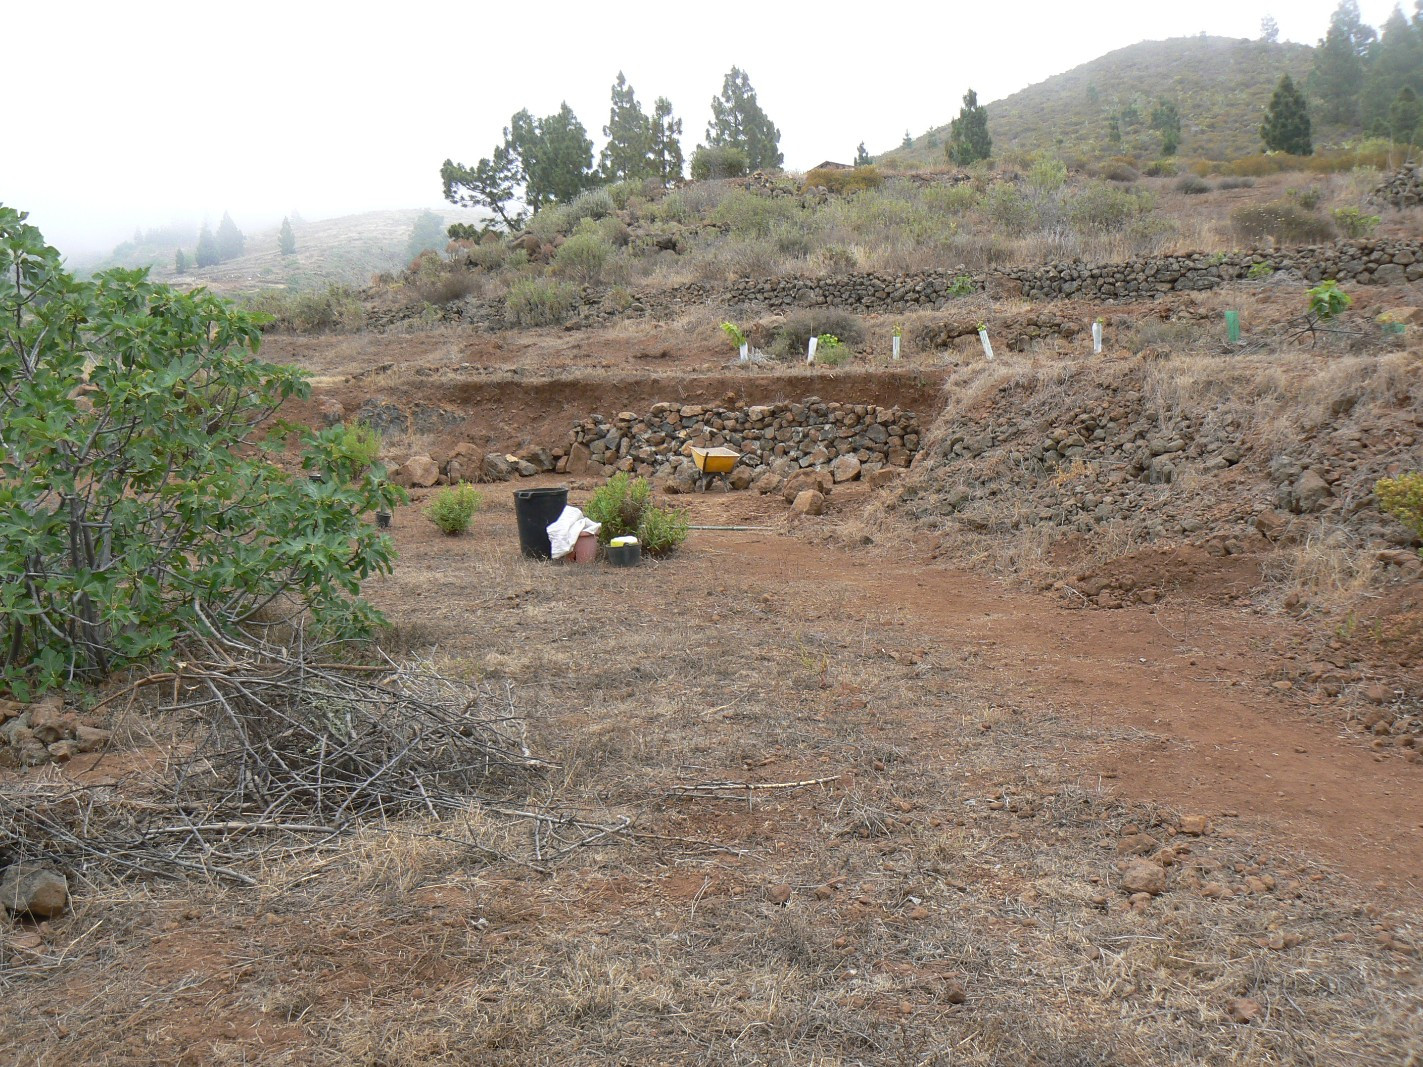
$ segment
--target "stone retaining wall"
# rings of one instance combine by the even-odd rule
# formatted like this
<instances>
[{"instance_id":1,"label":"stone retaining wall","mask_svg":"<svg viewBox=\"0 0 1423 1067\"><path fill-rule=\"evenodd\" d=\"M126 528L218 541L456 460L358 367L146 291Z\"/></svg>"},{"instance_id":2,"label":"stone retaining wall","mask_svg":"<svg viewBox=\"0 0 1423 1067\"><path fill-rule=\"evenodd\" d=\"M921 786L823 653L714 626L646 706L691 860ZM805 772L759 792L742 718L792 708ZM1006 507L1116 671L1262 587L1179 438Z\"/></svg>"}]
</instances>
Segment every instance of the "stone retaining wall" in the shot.
<instances>
[{"instance_id":1,"label":"stone retaining wall","mask_svg":"<svg viewBox=\"0 0 1423 1067\"><path fill-rule=\"evenodd\" d=\"M729 482L736 488L747 488L764 467L794 465L802 469L828 469L837 483L856 479L886 468L907 468L920 447L920 426L917 414L896 407L828 402L812 396L803 401L731 408L658 403L645 414L626 411L609 418L596 414L574 426L566 458L559 459L559 469L573 475L607 475L620 471L671 481L671 485L688 489L698 476L690 452L692 447L728 446L744 454Z\"/></svg>"},{"instance_id":2,"label":"stone retaining wall","mask_svg":"<svg viewBox=\"0 0 1423 1067\"><path fill-rule=\"evenodd\" d=\"M888 314L945 309L959 297L973 292L1004 292L1034 300L1073 298L1120 303L1157 298L1165 294L1209 290L1260 272L1292 271L1312 283L1331 277L1344 285L1399 285L1423 279L1423 241L1382 237L1292 248L1269 248L1227 253L1194 253L1140 258L1106 265L1069 261L1031 267L1007 267L975 272L952 268L900 274L868 273L814 277L740 278L727 285L700 283L638 291L584 287L569 327L595 327L624 319L673 317L693 307L718 307L741 313L831 306L859 314ZM433 313L437 320L506 329L503 301L465 301L451 303ZM422 306L371 312L370 329L389 329L431 310Z\"/></svg>"}]
</instances>

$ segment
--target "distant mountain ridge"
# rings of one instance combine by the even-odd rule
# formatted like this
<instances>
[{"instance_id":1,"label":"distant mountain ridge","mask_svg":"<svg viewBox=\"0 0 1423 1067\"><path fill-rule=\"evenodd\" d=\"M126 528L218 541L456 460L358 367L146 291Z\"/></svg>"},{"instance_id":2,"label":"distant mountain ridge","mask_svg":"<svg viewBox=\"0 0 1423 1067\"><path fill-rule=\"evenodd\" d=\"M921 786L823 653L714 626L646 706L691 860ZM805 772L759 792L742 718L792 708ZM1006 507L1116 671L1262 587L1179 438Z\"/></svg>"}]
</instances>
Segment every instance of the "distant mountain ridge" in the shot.
<instances>
[{"instance_id":1,"label":"distant mountain ridge","mask_svg":"<svg viewBox=\"0 0 1423 1067\"><path fill-rule=\"evenodd\" d=\"M375 273L401 268L409 261L408 244L416 220L424 213L420 208L368 212L315 221L293 220L297 252L288 256L279 253L277 227L270 226L245 232L245 252L239 257L203 269L192 266L181 274L175 271L175 247L121 244L122 254L81 260L76 267L86 274L110 266L150 266L152 278L182 286L201 285L224 293L251 292L266 289L320 289L331 283L365 285ZM451 208L430 209L445 222L468 221L467 214ZM191 265L195 248L190 242L184 248Z\"/></svg>"},{"instance_id":2,"label":"distant mountain ridge","mask_svg":"<svg viewBox=\"0 0 1423 1067\"><path fill-rule=\"evenodd\" d=\"M1181 116L1180 156L1228 160L1260 151L1259 127L1272 93L1284 73L1302 83L1313 66L1314 49L1308 45L1205 36L1142 42L1114 51L987 105L994 155L1044 153L1087 159L1126 154L1152 160L1161 154L1161 137L1149 125L1151 110L1162 96L1176 104ZM876 157L877 161L906 168L943 165L948 123L914 139L911 148L898 148ZM1327 143L1358 131L1316 126L1315 144ZM1122 141L1112 141L1112 116L1117 116Z\"/></svg>"}]
</instances>

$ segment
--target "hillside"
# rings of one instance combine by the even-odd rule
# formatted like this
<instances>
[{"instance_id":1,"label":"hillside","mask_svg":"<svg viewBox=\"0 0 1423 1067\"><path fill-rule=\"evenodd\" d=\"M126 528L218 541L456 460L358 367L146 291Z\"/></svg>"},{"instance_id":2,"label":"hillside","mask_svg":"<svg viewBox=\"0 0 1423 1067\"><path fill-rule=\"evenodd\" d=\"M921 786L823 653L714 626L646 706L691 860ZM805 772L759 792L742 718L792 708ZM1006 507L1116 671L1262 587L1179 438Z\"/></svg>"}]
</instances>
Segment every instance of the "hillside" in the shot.
<instances>
[{"instance_id":1,"label":"hillside","mask_svg":"<svg viewBox=\"0 0 1423 1067\"><path fill-rule=\"evenodd\" d=\"M1110 53L987 105L995 155L1049 152L1068 158L1092 159L1124 153L1152 159L1160 153L1160 136L1148 126L1152 107L1162 95L1178 104L1182 123L1181 156L1226 159L1258 152L1261 115L1282 73L1301 81L1313 66L1311 46L1205 36L1143 42ZM882 163L907 168L943 164L943 147L949 128L947 123L915 139L912 148L893 150L875 158ZM1330 143L1347 131L1325 128L1316 130L1316 143ZM1119 146L1109 139L1113 114L1121 117L1122 140Z\"/></svg>"},{"instance_id":2,"label":"hillside","mask_svg":"<svg viewBox=\"0 0 1423 1067\"><path fill-rule=\"evenodd\" d=\"M231 293L280 288L301 289L322 288L331 283L366 284L377 273L402 267L407 261L407 246L419 209L372 211L316 221L294 221L296 253L287 257L279 253L277 227L245 231L247 254L208 268L190 268L179 276L173 267L176 245L136 244L129 241L98 262L80 263L80 270L89 272L112 266L151 266L155 279L210 288ZM450 209L435 211L447 223L465 219L465 215ZM196 234L183 246L191 261Z\"/></svg>"}]
</instances>

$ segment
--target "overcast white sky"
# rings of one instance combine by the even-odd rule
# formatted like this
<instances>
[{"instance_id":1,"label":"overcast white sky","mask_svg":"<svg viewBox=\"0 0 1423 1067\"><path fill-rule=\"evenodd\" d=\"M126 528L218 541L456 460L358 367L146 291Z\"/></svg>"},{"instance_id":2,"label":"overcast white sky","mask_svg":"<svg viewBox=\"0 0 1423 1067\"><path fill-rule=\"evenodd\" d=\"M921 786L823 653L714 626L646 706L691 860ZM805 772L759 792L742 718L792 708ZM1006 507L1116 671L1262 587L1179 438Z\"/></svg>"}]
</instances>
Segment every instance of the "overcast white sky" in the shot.
<instances>
[{"instance_id":1,"label":"overcast white sky","mask_svg":"<svg viewBox=\"0 0 1423 1067\"><path fill-rule=\"evenodd\" d=\"M1082 4L1029 0L1017 3L854 3L843 16L837 4L643 2L486 4L414 0L379 4L255 0L242 4L16 0L3 17L7 101L0 143L0 202L29 212L51 243L70 254L110 247L139 227L232 213L239 226L256 229L295 209L311 219L380 208L441 206L438 166L448 156L470 164L491 151L510 115L523 106L542 117L567 99L599 148L615 74L622 69L647 110L658 95L668 96L684 123L687 155L704 134L710 101L733 63L747 70L762 106L780 128L787 167L798 170L828 157L849 161L861 139L875 153L951 119L967 86L988 102L1117 48L1143 40L1198 34L1254 38L1264 14L1277 18L1283 39L1315 43L1338 0L1202 0L1164 5L1131 0ZM1359 0L1364 19L1377 28L1393 7L1392 0Z\"/></svg>"}]
</instances>

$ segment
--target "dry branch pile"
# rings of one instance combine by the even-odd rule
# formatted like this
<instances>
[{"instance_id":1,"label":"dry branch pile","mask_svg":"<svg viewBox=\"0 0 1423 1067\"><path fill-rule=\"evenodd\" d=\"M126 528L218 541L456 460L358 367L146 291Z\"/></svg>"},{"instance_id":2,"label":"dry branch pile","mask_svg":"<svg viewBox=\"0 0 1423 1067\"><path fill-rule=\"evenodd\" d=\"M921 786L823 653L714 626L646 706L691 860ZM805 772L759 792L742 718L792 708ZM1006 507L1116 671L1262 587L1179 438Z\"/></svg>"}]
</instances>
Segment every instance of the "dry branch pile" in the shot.
<instances>
[{"instance_id":1,"label":"dry branch pile","mask_svg":"<svg viewBox=\"0 0 1423 1067\"><path fill-rule=\"evenodd\" d=\"M92 874L172 877L198 871L242 884L251 880L233 866L257 856L319 848L355 827L384 824L388 818L421 813L438 820L515 796L547 763L531 754L512 688L464 684L442 676L422 661L384 667L327 662L269 645L208 645L209 657L142 680L125 692L162 691L159 711L181 713L192 733L157 772L127 778L117 785L82 787L49 778L0 791L0 853L15 858L38 858Z\"/></svg>"}]
</instances>

